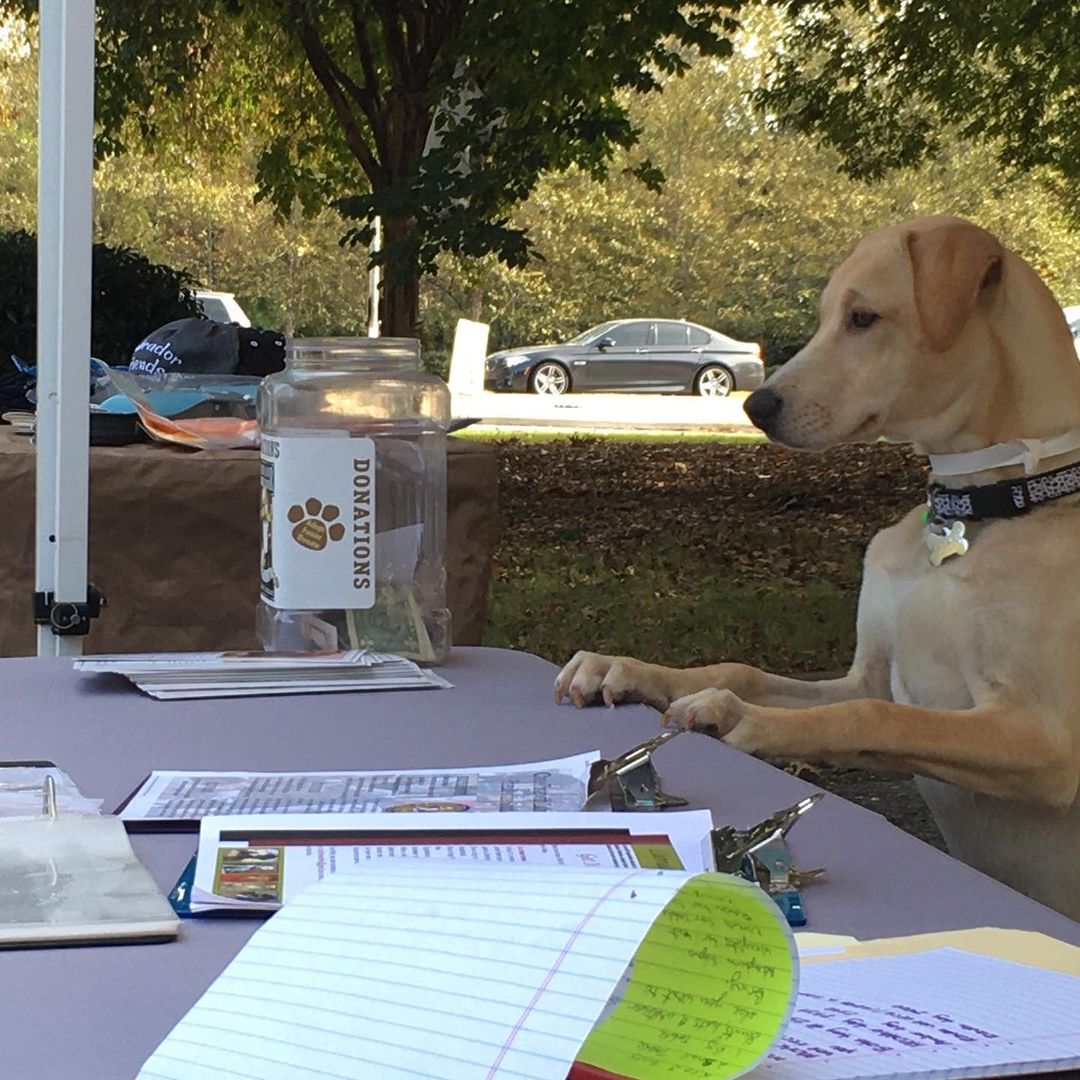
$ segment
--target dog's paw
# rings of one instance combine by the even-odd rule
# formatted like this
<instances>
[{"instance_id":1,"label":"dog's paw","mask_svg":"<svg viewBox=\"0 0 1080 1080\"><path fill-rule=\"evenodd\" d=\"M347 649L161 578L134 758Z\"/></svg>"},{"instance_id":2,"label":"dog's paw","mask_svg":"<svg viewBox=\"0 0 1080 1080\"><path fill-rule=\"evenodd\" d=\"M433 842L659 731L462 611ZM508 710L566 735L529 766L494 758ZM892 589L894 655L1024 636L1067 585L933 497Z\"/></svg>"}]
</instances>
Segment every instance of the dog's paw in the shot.
<instances>
[{"instance_id":1,"label":"dog's paw","mask_svg":"<svg viewBox=\"0 0 1080 1080\"><path fill-rule=\"evenodd\" d=\"M801 729L792 727L787 719L778 715L778 710L764 708L744 701L733 690L711 688L675 700L665 711L662 722L665 727L699 731L717 738L734 748L754 756L771 757L789 757L792 752L792 733Z\"/></svg>"},{"instance_id":2,"label":"dog's paw","mask_svg":"<svg viewBox=\"0 0 1080 1080\"><path fill-rule=\"evenodd\" d=\"M669 701L659 683L657 667L628 657L613 657L580 650L564 667L556 678L554 690L556 703L561 703L565 698L578 708L601 701L609 707L626 702L642 702L663 709Z\"/></svg>"},{"instance_id":3,"label":"dog's paw","mask_svg":"<svg viewBox=\"0 0 1080 1080\"><path fill-rule=\"evenodd\" d=\"M747 706L732 690L710 688L679 698L670 704L663 715L662 722L665 727L701 731L719 738L726 738L740 722Z\"/></svg>"}]
</instances>

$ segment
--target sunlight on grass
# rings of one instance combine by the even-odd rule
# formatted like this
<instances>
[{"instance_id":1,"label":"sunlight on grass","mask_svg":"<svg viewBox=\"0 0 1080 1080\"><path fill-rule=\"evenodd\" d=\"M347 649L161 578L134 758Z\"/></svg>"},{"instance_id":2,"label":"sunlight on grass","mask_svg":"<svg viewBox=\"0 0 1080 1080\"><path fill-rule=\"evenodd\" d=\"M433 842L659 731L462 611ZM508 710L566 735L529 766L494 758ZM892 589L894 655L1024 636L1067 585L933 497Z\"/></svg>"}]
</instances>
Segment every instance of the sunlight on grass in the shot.
<instances>
[{"instance_id":1,"label":"sunlight on grass","mask_svg":"<svg viewBox=\"0 0 1080 1080\"><path fill-rule=\"evenodd\" d=\"M658 558L644 553L629 566L615 567L589 553L535 553L528 567L513 573L499 572L493 582L486 644L529 651L560 664L579 648L683 666L733 659L784 672L834 671L847 668L853 651L856 596L838 585L823 582L800 586L781 579L746 581L721 577L697 559L671 551Z\"/></svg>"}]
</instances>

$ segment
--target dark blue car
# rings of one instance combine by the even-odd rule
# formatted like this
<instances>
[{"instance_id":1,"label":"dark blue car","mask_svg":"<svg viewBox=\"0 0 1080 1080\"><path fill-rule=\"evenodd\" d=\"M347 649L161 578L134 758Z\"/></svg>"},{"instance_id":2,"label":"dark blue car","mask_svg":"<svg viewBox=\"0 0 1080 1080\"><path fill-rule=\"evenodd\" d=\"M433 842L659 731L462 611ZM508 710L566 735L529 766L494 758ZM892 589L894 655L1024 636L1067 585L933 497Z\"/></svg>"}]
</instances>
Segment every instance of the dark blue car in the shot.
<instances>
[{"instance_id":1,"label":"dark blue car","mask_svg":"<svg viewBox=\"0 0 1080 1080\"><path fill-rule=\"evenodd\" d=\"M533 346L500 351L486 358L485 389L499 391L521 391L557 395L569 392L643 392L696 394L704 396L724 396L735 390L754 390L764 381L764 363L760 344L737 341L711 329L681 320L631 319L602 323L563 344Z\"/></svg>"}]
</instances>

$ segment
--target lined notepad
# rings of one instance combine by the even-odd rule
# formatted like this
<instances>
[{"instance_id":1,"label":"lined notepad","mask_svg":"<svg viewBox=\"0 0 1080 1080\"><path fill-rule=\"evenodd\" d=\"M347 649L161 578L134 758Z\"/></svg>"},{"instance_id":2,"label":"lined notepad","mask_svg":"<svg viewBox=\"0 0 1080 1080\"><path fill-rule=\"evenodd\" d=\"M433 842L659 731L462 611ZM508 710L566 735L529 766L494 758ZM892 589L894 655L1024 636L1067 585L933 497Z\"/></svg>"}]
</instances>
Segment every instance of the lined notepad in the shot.
<instances>
[{"instance_id":1,"label":"lined notepad","mask_svg":"<svg viewBox=\"0 0 1080 1080\"><path fill-rule=\"evenodd\" d=\"M909 955L837 961L804 966L796 1009L778 1046L752 1075L768 1080L874 1080L902 1075L932 1080L940 1078L984 1077L1080 1068L1080 977L947 948Z\"/></svg>"},{"instance_id":2,"label":"lined notepad","mask_svg":"<svg viewBox=\"0 0 1080 1080\"><path fill-rule=\"evenodd\" d=\"M746 1074L764 1080L882 1080L899 1075L940 1080L1080 1068L1080 977L953 949L807 964L799 975L790 931L765 893L735 877L644 869L490 868L402 865L326 879L303 893L263 926L146 1063L139 1080L564 1080L572 1062L635 1080L725 1080Z\"/></svg>"},{"instance_id":3,"label":"lined notepad","mask_svg":"<svg viewBox=\"0 0 1080 1080\"><path fill-rule=\"evenodd\" d=\"M415 1080L422 1076L442 1080L562 1080L601 1014L606 1014L582 1052L583 1060L612 1072L631 1059L643 1064L662 1058L679 1078L736 1074L760 1059L774 1041L793 1001L796 964L791 933L768 897L741 879L653 870L493 869L406 866L331 878L314 885L264 925L146 1063L140 1080L217 1080L222 1077L268 1080ZM706 1070L723 1056L732 1068L724 1074Z\"/></svg>"}]
</instances>

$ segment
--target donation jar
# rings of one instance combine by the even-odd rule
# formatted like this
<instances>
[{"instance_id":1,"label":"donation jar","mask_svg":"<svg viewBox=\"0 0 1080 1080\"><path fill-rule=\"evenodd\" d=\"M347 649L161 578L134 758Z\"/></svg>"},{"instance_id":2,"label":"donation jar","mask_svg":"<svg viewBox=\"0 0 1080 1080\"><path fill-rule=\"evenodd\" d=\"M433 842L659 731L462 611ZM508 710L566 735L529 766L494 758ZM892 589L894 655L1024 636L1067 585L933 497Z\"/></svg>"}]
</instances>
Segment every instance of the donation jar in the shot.
<instances>
[{"instance_id":1,"label":"donation jar","mask_svg":"<svg viewBox=\"0 0 1080 1080\"><path fill-rule=\"evenodd\" d=\"M320 651L362 648L395 653L427 664L445 660L450 647L450 617L445 598L446 488L446 436L450 415L449 390L443 381L420 370L419 342L407 338L315 338L290 341L285 371L266 377L259 392L258 412L261 431L261 595L257 624L263 646L270 651Z\"/></svg>"}]
</instances>

